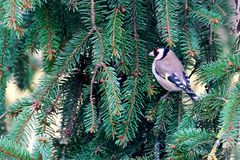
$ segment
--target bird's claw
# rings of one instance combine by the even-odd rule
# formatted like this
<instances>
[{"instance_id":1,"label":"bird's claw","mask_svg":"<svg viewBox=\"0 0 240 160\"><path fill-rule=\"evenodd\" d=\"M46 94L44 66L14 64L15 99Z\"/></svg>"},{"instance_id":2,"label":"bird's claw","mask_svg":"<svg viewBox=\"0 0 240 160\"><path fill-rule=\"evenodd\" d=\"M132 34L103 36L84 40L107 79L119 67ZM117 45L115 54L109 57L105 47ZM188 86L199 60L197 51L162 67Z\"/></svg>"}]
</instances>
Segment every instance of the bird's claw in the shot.
<instances>
[{"instance_id":1,"label":"bird's claw","mask_svg":"<svg viewBox=\"0 0 240 160\"><path fill-rule=\"evenodd\" d=\"M167 92L165 95L161 96L161 99L167 99L170 93L171 92Z\"/></svg>"}]
</instances>

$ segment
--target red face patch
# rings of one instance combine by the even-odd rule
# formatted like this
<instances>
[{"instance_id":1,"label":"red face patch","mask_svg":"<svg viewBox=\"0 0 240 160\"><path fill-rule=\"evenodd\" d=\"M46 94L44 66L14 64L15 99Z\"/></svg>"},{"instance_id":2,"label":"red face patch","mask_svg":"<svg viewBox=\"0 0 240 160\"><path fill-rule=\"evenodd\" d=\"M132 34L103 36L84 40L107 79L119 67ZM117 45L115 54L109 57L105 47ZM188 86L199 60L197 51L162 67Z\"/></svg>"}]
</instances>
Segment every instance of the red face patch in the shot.
<instances>
[{"instance_id":1,"label":"red face patch","mask_svg":"<svg viewBox=\"0 0 240 160\"><path fill-rule=\"evenodd\" d=\"M159 53L158 50L160 48L155 48L154 51L154 57L157 57Z\"/></svg>"}]
</instances>

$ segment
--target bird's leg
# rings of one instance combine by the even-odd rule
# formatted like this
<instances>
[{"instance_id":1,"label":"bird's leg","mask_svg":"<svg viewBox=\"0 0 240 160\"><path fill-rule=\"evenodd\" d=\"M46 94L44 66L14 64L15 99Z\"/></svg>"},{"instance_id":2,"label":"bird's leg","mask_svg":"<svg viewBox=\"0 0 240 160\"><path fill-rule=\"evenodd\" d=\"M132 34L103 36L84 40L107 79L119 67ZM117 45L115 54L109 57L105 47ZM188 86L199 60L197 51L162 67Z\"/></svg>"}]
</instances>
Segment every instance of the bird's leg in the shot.
<instances>
[{"instance_id":1,"label":"bird's leg","mask_svg":"<svg viewBox=\"0 0 240 160\"><path fill-rule=\"evenodd\" d=\"M169 90L165 95L161 96L161 99L164 99L168 97L170 93Z\"/></svg>"}]
</instances>

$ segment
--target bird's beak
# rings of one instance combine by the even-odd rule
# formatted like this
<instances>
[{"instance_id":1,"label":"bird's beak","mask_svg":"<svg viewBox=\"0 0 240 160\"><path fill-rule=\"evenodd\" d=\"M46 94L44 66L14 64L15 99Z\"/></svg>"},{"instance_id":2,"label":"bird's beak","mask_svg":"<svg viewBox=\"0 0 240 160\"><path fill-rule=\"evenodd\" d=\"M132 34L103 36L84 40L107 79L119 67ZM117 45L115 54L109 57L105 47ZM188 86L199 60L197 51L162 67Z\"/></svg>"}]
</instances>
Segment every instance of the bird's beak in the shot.
<instances>
[{"instance_id":1,"label":"bird's beak","mask_svg":"<svg viewBox=\"0 0 240 160\"><path fill-rule=\"evenodd\" d=\"M148 55L150 56L154 56L153 50L152 53L151 51Z\"/></svg>"}]
</instances>

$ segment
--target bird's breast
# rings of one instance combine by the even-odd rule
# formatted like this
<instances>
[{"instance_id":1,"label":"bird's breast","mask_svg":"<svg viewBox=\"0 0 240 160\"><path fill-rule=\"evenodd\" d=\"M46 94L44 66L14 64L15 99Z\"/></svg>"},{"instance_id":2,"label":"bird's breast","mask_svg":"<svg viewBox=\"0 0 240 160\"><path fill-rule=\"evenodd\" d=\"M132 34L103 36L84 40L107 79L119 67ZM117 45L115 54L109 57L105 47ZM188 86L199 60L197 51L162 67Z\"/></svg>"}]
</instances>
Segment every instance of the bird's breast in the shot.
<instances>
[{"instance_id":1,"label":"bird's breast","mask_svg":"<svg viewBox=\"0 0 240 160\"><path fill-rule=\"evenodd\" d=\"M169 81L161 77L157 77L159 78L156 78L159 84L165 89L169 91L181 91L181 89L176 86L176 85Z\"/></svg>"},{"instance_id":2,"label":"bird's breast","mask_svg":"<svg viewBox=\"0 0 240 160\"><path fill-rule=\"evenodd\" d=\"M174 84L168 80L162 77L166 75L159 75L162 73L158 73L156 70L154 63L153 63L152 67L152 71L156 79L161 86L165 89L169 91L181 91L181 89L179 88Z\"/></svg>"}]
</instances>

